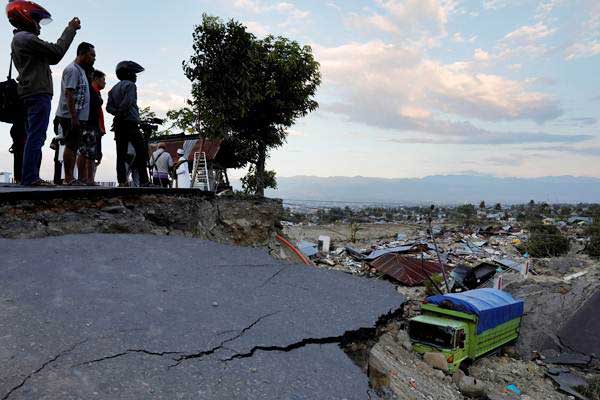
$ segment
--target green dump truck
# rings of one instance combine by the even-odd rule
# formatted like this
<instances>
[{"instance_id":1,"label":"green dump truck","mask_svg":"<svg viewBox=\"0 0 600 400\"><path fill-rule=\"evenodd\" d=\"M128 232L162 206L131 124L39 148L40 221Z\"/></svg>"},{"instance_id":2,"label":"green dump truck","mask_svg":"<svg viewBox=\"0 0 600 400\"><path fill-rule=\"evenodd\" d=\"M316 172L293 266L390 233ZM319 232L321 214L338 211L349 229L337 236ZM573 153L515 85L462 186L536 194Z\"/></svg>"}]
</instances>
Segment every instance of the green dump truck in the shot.
<instances>
[{"instance_id":1,"label":"green dump truck","mask_svg":"<svg viewBox=\"0 0 600 400\"><path fill-rule=\"evenodd\" d=\"M510 294L496 289L480 289L460 293L429 297L422 306L420 315L409 320L409 335L415 351L419 353L440 352L445 355L451 374L464 363L468 363L485 355L492 353L504 345L517 340L524 308L523 301L514 299Z\"/></svg>"}]
</instances>

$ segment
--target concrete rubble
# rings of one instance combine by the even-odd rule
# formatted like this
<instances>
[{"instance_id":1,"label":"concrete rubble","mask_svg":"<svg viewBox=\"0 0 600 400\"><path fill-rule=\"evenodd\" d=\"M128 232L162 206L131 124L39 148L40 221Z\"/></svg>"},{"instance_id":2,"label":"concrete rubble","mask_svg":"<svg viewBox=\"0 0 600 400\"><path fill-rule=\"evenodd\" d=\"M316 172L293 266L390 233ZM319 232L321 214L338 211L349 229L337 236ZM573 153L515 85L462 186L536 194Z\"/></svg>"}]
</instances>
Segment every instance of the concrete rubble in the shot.
<instances>
[{"instance_id":1,"label":"concrete rubble","mask_svg":"<svg viewBox=\"0 0 600 400\"><path fill-rule=\"evenodd\" d=\"M529 233L517 223L498 227L467 228L438 226L432 239L426 226L408 229L389 239L361 240L355 243L338 238L334 240L331 251L315 251L311 257L316 267L341 271L349 274L387 280L395 284L398 291L406 296L405 318L419 313L420 301L435 290L429 285L410 287L396 279L398 275L380 272L373 268L372 260L382 260L391 254L414 259L416 265L424 261L438 264L438 254L448 273L452 286L454 268L485 266L486 278L477 283L477 287L491 287L500 276L504 290L525 301L526 308L518 343L500 355L489 356L475 362L468 370L467 376L461 372L449 376L444 373L443 363L437 364L434 356L420 357L412 353L410 343L404 332L384 334L371 348L368 361L368 372L373 386L384 399L436 399L473 398L537 400L582 398L576 387L566 387L560 379L564 376L576 382L588 382L600 373L599 352L587 351L582 347L597 349L599 343L597 318L590 318L600 304L600 262L580 254L581 226L562 226L563 230L573 240L572 252L560 258L533 259L523 254L521 246L528 241ZM562 368L562 374L551 375L557 368ZM439 288L444 289L443 281L438 281ZM585 346L577 345L585 340Z\"/></svg>"}]
</instances>

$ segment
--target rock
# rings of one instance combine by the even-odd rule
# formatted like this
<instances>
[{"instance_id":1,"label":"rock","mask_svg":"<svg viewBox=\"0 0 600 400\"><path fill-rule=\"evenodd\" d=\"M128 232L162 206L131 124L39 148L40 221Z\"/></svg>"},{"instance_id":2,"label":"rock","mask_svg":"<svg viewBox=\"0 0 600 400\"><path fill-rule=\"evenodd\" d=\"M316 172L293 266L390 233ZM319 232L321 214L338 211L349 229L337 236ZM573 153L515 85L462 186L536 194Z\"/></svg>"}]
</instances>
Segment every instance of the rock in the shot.
<instances>
[{"instance_id":1,"label":"rock","mask_svg":"<svg viewBox=\"0 0 600 400\"><path fill-rule=\"evenodd\" d=\"M462 370L458 369L452 376L452 381L458 386L465 376L465 374Z\"/></svg>"},{"instance_id":2,"label":"rock","mask_svg":"<svg viewBox=\"0 0 600 400\"><path fill-rule=\"evenodd\" d=\"M415 400L429 399L434 400L440 399L447 400L462 400L463 398L455 386L446 380L451 378L444 376L443 372L434 370L428 365L419 359L417 354L407 351L395 341L396 335L386 333L382 336L369 353L369 375L371 379L371 384L381 393L385 392L380 386L387 386L394 396L383 397L386 399L391 398Z\"/></svg>"},{"instance_id":3,"label":"rock","mask_svg":"<svg viewBox=\"0 0 600 400\"><path fill-rule=\"evenodd\" d=\"M446 372L448 371L448 363L444 354L440 353L425 353L423 357L423 361L427 364L433 368Z\"/></svg>"},{"instance_id":4,"label":"rock","mask_svg":"<svg viewBox=\"0 0 600 400\"><path fill-rule=\"evenodd\" d=\"M458 385L460 392L464 395L471 398L486 398L488 390L485 383L474 378L464 375Z\"/></svg>"},{"instance_id":5,"label":"rock","mask_svg":"<svg viewBox=\"0 0 600 400\"><path fill-rule=\"evenodd\" d=\"M412 351L412 343L409 341L405 341L402 343L402 347L406 350L410 352Z\"/></svg>"}]
</instances>

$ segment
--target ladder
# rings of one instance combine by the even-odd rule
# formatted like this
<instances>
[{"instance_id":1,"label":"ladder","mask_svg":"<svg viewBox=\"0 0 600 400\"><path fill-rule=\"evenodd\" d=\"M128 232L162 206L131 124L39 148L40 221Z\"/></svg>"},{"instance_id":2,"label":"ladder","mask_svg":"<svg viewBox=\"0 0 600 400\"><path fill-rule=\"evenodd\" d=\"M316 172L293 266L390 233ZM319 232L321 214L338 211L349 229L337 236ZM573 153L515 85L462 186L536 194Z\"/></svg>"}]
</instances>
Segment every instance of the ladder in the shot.
<instances>
[{"instance_id":1,"label":"ladder","mask_svg":"<svg viewBox=\"0 0 600 400\"><path fill-rule=\"evenodd\" d=\"M210 183L209 178L208 169L205 152L196 152L194 155L194 161L192 175L192 188L196 188L201 189L206 191L210 191Z\"/></svg>"}]
</instances>

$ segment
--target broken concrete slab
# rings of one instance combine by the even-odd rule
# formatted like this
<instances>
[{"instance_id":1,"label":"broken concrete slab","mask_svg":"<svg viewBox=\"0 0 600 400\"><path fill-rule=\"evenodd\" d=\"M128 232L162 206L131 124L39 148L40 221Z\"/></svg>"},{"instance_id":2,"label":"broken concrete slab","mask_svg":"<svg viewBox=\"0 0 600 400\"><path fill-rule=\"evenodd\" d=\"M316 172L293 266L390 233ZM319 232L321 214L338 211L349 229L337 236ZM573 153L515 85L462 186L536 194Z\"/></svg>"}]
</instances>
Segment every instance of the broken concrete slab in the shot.
<instances>
[{"instance_id":1,"label":"broken concrete slab","mask_svg":"<svg viewBox=\"0 0 600 400\"><path fill-rule=\"evenodd\" d=\"M382 316L400 309L405 299L387 282L357 278L346 274L275 262L264 250L230 246L180 237L160 237L141 235L75 235L42 239L0 240L2 259L0 266L0 361L0 399L103 398L188 398L194 395L204 399L247 398L276 399L282 398L299 399L330 398L364 399L369 388L367 377L344 354L338 345L347 333L364 328L374 328Z\"/></svg>"},{"instance_id":2,"label":"broken concrete slab","mask_svg":"<svg viewBox=\"0 0 600 400\"><path fill-rule=\"evenodd\" d=\"M595 294L574 314L560 331L558 335L562 344L570 352L575 352L596 357L600 356L600 337L597 332L600 332L600 321L597 316L600 305L600 290L597 290Z\"/></svg>"}]
</instances>

